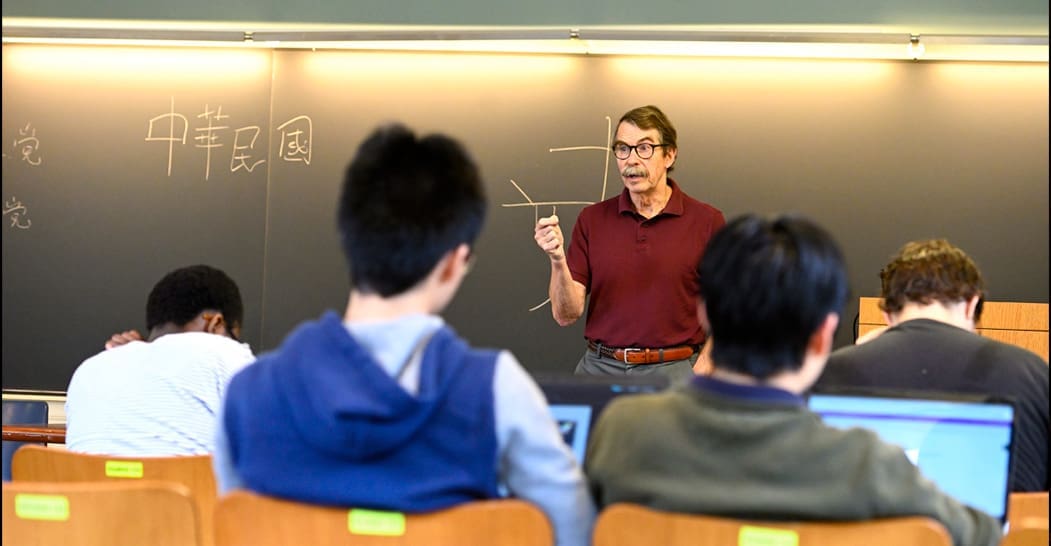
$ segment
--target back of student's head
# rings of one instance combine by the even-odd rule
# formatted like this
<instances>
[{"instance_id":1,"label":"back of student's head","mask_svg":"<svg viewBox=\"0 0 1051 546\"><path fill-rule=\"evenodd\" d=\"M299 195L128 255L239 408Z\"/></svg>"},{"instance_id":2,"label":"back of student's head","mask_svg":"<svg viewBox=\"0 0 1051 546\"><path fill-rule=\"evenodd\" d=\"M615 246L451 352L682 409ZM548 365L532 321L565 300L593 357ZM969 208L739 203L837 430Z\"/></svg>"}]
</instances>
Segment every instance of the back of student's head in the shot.
<instances>
[{"instance_id":1,"label":"back of student's head","mask_svg":"<svg viewBox=\"0 0 1051 546\"><path fill-rule=\"evenodd\" d=\"M808 340L830 313L839 314L847 294L847 281L843 257L836 243L828 233L816 224L802 217L786 216L768 219L753 215L744 215L734 219L717 232L707 247L698 271L702 296L713 339L712 360L722 367L762 379L787 370L797 370L803 362Z\"/></svg>"},{"instance_id":2,"label":"back of student's head","mask_svg":"<svg viewBox=\"0 0 1051 546\"><path fill-rule=\"evenodd\" d=\"M188 323L204 311L220 311L229 326L240 326L243 322L243 305L239 290L235 282L221 270L205 265L195 265L174 270L165 275L153 288L148 297L146 312L146 331L167 324L182 326Z\"/></svg>"},{"instance_id":3,"label":"back of student's head","mask_svg":"<svg viewBox=\"0 0 1051 546\"><path fill-rule=\"evenodd\" d=\"M462 244L472 245L481 230L486 210L484 188L478 169L463 147L454 139L438 134L419 137L402 125L389 125L377 129L361 145L346 171L338 217L344 251L349 264L351 282L357 290L387 297L405 292L425 278L444 255Z\"/></svg>"},{"instance_id":4,"label":"back of student's head","mask_svg":"<svg viewBox=\"0 0 1051 546\"><path fill-rule=\"evenodd\" d=\"M961 249L942 239L909 242L900 249L880 272L882 287L881 307L888 313L899 313L907 303L929 304L934 303L950 304L969 300L975 296L984 297L985 284L982 276L974 261ZM976 320L980 314L979 309L976 313Z\"/></svg>"}]
</instances>

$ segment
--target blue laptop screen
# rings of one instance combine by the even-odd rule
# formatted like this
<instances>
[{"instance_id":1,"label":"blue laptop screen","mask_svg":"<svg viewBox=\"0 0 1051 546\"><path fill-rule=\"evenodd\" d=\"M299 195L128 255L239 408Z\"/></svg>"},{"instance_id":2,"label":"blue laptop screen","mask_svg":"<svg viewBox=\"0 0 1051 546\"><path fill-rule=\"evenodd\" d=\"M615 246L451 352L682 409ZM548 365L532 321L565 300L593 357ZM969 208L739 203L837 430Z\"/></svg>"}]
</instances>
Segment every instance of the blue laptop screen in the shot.
<instances>
[{"instance_id":1,"label":"blue laptop screen","mask_svg":"<svg viewBox=\"0 0 1051 546\"><path fill-rule=\"evenodd\" d=\"M872 430L883 440L903 448L907 457L944 492L1003 521L1006 517L1011 467L1011 448L1014 417L1013 407L1010 403L913 398L885 397L872 395L812 394L809 398L809 408L821 416L826 424L839 428L860 427Z\"/></svg>"},{"instance_id":2,"label":"blue laptop screen","mask_svg":"<svg viewBox=\"0 0 1051 546\"><path fill-rule=\"evenodd\" d=\"M559 428L566 443L576 456L579 463L583 464L590 432L602 411L611 400L619 396L660 391L668 386L668 378L663 376L617 377L552 375L538 377L537 381L549 403L551 413Z\"/></svg>"},{"instance_id":3,"label":"blue laptop screen","mask_svg":"<svg viewBox=\"0 0 1051 546\"><path fill-rule=\"evenodd\" d=\"M555 420L566 443L574 453L579 463L583 464L592 418L592 407L588 405L568 404L551 404L550 408L552 415Z\"/></svg>"}]
</instances>

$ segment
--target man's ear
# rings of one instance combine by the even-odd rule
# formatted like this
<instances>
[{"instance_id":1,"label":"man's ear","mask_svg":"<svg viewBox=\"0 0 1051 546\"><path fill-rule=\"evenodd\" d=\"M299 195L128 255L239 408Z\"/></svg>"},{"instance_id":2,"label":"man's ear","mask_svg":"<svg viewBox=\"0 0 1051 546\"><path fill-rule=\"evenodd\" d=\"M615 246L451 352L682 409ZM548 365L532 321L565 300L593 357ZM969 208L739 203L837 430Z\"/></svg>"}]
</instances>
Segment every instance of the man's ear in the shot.
<instances>
[{"instance_id":1,"label":"man's ear","mask_svg":"<svg viewBox=\"0 0 1051 546\"><path fill-rule=\"evenodd\" d=\"M965 312L967 320L976 325L980 318L977 310L982 297L979 295L975 295L967 301Z\"/></svg>"},{"instance_id":2,"label":"man's ear","mask_svg":"<svg viewBox=\"0 0 1051 546\"><path fill-rule=\"evenodd\" d=\"M665 162L666 164L665 169L670 169L674 164L677 157L677 149L671 149L665 148Z\"/></svg>"},{"instance_id":3,"label":"man's ear","mask_svg":"<svg viewBox=\"0 0 1051 546\"><path fill-rule=\"evenodd\" d=\"M222 335L226 333L227 329L224 316L221 312L204 312L200 315L204 323L203 331L207 333Z\"/></svg>"},{"instance_id":4,"label":"man's ear","mask_svg":"<svg viewBox=\"0 0 1051 546\"><path fill-rule=\"evenodd\" d=\"M833 345L833 339L839 320L839 315L835 313L829 313L826 318L811 335L807 347L808 352L815 355L826 355L830 353Z\"/></svg>"},{"instance_id":5,"label":"man's ear","mask_svg":"<svg viewBox=\"0 0 1051 546\"><path fill-rule=\"evenodd\" d=\"M471 251L468 245L465 243L459 245L454 249L448 252L442 259L439 266L440 269L439 278L442 282L447 282L455 278L456 274L465 275Z\"/></svg>"}]
</instances>

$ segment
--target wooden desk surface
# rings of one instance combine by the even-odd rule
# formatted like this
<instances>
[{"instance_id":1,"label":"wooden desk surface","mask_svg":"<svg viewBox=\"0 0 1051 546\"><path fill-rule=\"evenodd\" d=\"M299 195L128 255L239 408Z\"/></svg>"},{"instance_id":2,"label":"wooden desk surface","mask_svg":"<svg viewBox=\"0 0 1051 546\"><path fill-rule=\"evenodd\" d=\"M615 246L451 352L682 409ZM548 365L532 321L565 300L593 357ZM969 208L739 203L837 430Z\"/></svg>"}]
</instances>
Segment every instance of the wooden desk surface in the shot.
<instances>
[{"instance_id":1,"label":"wooden desk surface","mask_svg":"<svg viewBox=\"0 0 1051 546\"><path fill-rule=\"evenodd\" d=\"M66 426L62 424L60 425L2 425L2 439L6 441L14 441L40 443L56 443L65 444Z\"/></svg>"}]
</instances>

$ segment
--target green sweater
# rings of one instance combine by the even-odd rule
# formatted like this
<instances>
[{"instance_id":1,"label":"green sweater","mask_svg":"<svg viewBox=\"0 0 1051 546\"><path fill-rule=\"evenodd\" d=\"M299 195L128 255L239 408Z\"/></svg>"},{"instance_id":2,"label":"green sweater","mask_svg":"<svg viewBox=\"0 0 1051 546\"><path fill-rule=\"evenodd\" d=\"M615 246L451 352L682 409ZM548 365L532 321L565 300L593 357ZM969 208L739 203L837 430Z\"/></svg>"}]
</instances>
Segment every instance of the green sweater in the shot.
<instances>
[{"instance_id":1,"label":"green sweater","mask_svg":"<svg viewBox=\"0 0 1051 546\"><path fill-rule=\"evenodd\" d=\"M955 501L922 476L900 448L880 441L873 432L861 429L841 430L828 427L795 396L773 389L732 386L706 378L663 393L618 397L605 409L591 437L585 468L594 498L600 507L619 502L635 503L660 510L762 520L857 520L914 515L931 517L946 526L956 546L997 546L1001 537L999 524L991 516ZM748 391L775 393L774 397L740 395Z\"/></svg>"}]
</instances>

